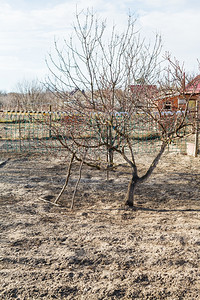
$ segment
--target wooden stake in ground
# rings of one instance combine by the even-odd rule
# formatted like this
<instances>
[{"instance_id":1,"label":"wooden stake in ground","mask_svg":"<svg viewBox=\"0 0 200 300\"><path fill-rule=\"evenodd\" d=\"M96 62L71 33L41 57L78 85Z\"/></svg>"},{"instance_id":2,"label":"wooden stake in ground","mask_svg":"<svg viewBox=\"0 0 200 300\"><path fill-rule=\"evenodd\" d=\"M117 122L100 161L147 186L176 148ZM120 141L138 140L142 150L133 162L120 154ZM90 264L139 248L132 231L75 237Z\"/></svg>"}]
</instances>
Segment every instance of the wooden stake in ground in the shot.
<instances>
[{"instance_id":1,"label":"wooden stake in ground","mask_svg":"<svg viewBox=\"0 0 200 300\"><path fill-rule=\"evenodd\" d=\"M55 200L54 203L57 203L60 198L62 195L64 191L67 186L71 172L72 165L75 155L75 153L73 153L70 160L68 168L67 177L65 182L61 191Z\"/></svg>"}]
</instances>

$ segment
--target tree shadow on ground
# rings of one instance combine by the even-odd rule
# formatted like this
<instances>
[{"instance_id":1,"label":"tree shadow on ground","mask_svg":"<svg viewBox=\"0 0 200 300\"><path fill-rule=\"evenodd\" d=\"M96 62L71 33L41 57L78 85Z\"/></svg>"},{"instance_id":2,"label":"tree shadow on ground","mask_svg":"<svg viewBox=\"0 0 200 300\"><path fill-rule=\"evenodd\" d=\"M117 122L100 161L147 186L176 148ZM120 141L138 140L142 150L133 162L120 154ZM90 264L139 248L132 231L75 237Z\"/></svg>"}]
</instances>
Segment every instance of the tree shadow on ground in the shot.
<instances>
[{"instance_id":1,"label":"tree shadow on ground","mask_svg":"<svg viewBox=\"0 0 200 300\"><path fill-rule=\"evenodd\" d=\"M142 211L157 212L200 212L200 209L180 209L182 208L178 209L158 209L139 207L135 206L134 209L135 210Z\"/></svg>"}]
</instances>

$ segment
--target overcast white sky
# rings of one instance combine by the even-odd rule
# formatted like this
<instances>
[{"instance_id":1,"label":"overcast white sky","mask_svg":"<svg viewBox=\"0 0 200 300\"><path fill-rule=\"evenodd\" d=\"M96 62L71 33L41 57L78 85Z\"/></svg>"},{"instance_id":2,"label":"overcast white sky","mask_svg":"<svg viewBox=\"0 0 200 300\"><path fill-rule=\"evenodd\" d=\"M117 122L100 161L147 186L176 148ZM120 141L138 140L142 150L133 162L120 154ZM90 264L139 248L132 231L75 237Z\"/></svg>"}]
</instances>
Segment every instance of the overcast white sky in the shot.
<instances>
[{"instance_id":1,"label":"overcast white sky","mask_svg":"<svg viewBox=\"0 0 200 300\"><path fill-rule=\"evenodd\" d=\"M65 38L70 35L74 14L77 4L79 9L91 7L101 15L112 21L123 26L126 20L127 14L129 10L137 16L137 23L146 37L149 38L156 33L161 33L165 50L169 52L178 59L185 62L186 69L191 72L198 72L197 63L197 59L200 59L200 0L194 0L105 0L81 0L77 1L69 0L0 0L0 89L8 92L16 90L17 83L21 82L25 79L29 80L36 79L43 80L48 71L45 62L45 58L53 47L54 37Z\"/></svg>"}]
</instances>

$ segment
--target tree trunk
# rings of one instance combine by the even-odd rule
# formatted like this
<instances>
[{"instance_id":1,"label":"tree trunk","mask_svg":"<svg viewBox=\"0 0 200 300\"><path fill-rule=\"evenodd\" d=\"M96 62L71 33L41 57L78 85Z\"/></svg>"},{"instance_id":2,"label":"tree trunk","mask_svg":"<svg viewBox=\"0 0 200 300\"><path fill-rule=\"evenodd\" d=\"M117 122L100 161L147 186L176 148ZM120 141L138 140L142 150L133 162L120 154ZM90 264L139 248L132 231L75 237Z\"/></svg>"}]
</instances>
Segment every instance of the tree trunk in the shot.
<instances>
[{"instance_id":1,"label":"tree trunk","mask_svg":"<svg viewBox=\"0 0 200 300\"><path fill-rule=\"evenodd\" d=\"M111 149L110 148L108 152L109 158L109 167L113 167L113 150Z\"/></svg>"},{"instance_id":2,"label":"tree trunk","mask_svg":"<svg viewBox=\"0 0 200 300\"><path fill-rule=\"evenodd\" d=\"M130 182L129 183L128 189L126 197L125 205L128 205L130 207L134 207L134 195L136 187L138 180L139 179L137 175L133 174Z\"/></svg>"},{"instance_id":3,"label":"tree trunk","mask_svg":"<svg viewBox=\"0 0 200 300\"><path fill-rule=\"evenodd\" d=\"M128 187L128 191L127 193L126 200L125 204L131 207L134 207L134 197L135 189L139 181L139 183L141 183L147 180L151 175L153 171L156 167L162 155L163 154L167 144L168 143L164 142L163 143L161 146L160 150L145 174L142 177L138 177L137 172L137 167L135 171L133 169L132 178Z\"/></svg>"},{"instance_id":4,"label":"tree trunk","mask_svg":"<svg viewBox=\"0 0 200 300\"><path fill-rule=\"evenodd\" d=\"M108 137L107 144L109 145L108 154L108 159L109 167L113 167L114 156L114 152L112 148L111 148L113 145L113 141L112 128L110 124L108 127Z\"/></svg>"}]
</instances>

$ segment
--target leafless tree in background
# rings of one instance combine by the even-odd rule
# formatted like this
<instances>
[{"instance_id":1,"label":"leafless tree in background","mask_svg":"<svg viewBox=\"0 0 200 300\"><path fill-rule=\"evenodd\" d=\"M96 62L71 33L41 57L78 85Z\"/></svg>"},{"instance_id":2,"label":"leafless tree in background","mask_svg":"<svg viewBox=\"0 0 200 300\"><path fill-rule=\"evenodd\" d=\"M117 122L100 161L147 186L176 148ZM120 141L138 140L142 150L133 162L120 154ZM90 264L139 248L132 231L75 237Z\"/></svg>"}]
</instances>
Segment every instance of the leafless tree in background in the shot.
<instances>
[{"instance_id":1,"label":"leafless tree in background","mask_svg":"<svg viewBox=\"0 0 200 300\"><path fill-rule=\"evenodd\" d=\"M0 110L3 106L5 101L6 96L7 98L7 93L5 91L1 90L0 93Z\"/></svg>"},{"instance_id":2,"label":"leafless tree in background","mask_svg":"<svg viewBox=\"0 0 200 300\"><path fill-rule=\"evenodd\" d=\"M27 80L23 80L17 84L16 91L13 95L13 101L17 110L28 110L32 111L39 110L49 102L49 99L47 99L47 95L45 89L44 90L44 85L37 80L33 80L29 81Z\"/></svg>"},{"instance_id":3,"label":"leafless tree in background","mask_svg":"<svg viewBox=\"0 0 200 300\"><path fill-rule=\"evenodd\" d=\"M127 27L120 33L114 25L111 31L103 20L91 11L76 13L76 21L72 35L69 39L64 41L64 47L60 47L55 40L55 48L56 54L51 54L47 63L52 76L48 80L48 87L58 98L63 100L63 109L68 115L62 118L59 122L52 125L52 129L62 147L74 156L77 161L82 162L84 156L84 164L102 170L116 169L124 161L130 166L131 176L125 203L130 206L134 206L134 194L136 186L149 178L158 163L168 144L173 140L189 133L193 125L186 123L188 100L184 92L185 71L176 60L172 60L169 55L161 56L161 39L159 35L155 36L154 42L148 43L141 37L135 26L136 20L130 16L127 19ZM135 152L135 136L140 134L141 126L147 137L153 131L159 135L159 148L152 163L147 169L145 174L139 178ZM181 92L186 104L185 109L171 114L165 114L163 106L159 104L162 99L173 97ZM149 124L151 124L151 132L149 132Z\"/></svg>"}]
</instances>

